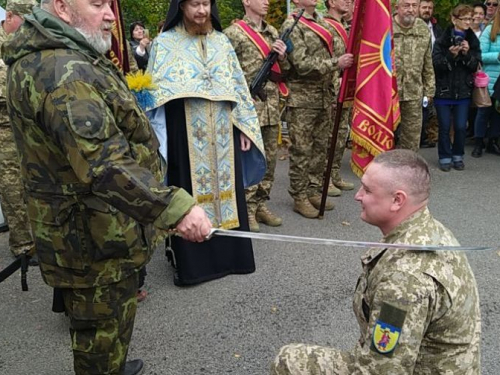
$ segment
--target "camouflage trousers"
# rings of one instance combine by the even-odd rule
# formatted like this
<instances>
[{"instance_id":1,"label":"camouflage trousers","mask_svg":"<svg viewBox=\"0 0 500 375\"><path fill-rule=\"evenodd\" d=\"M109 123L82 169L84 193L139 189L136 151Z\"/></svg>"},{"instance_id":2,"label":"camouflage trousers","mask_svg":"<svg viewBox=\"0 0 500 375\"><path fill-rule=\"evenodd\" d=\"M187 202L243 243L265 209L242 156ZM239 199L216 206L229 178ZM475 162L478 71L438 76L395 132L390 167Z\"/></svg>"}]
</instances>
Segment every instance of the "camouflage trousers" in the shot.
<instances>
[{"instance_id":1,"label":"camouflage trousers","mask_svg":"<svg viewBox=\"0 0 500 375\"><path fill-rule=\"evenodd\" d=\"M297 344L292 344L282 347L279 353L271 367L271 375L349 375L352 373L348 367L348 358L349 354L332 348L311 345Z\"/></svg>"},{"instance_id":2,"label":"camouflage trousers","mask_svg":"<svg viewBox=\"0 0 500 375\"><path fill-rule=\"evenodd\" d=\"M76 375L122 374L126 360L133 329L137 306L138 273L134 273L132 276L117 283L98 287L83 289L62 289L65 308L70 318L70 330L74 360L74 368Z\"/></svg>"},{"instance_id":3,"label":"camouflage trousers","mask_svg":"<svg viewBox=\"0 0 500 375\"><path fill-rule=\"evenodd\" d=\"M349 121L351 112L351 108L347 107L343 107L337 136L337 140L336 145L332 167L331 176L331 180L335 182L340 182L341 180L340 172L341 164L346 146L349 130ZM333 117L335 119L335 113Z\"/></svg>"},{"instance_id":4,"label":"camouflage trousers","mask_svg":"<svg viewBox=\"0 0 500 375\"><path fill-rule=\"evenodd\" d=\"M277 160L278 147L279 125L262 126L261 129L266 156L267 168L264 178L259 184L251 186L245 190L247 204L249 209L257 209L258 205L269 199L270 194L274 180L274 176Z\"/></svg>"},{"instance_id":5,"label":"camouflage trousers","mask_svg":"<svg viewBox=\"0 0 500 375\"><path fill-rule=\"evenodd\" d=\"M406 149L418 152L420 146L420 142L422 122L422 100L413 100L409 101L400 101L401 117L401 121L396 133L396 148Z\"/></svg>"},{"instance_id":6,"label":"camouflage trousers","mask_svg":"<svg viewBox=\"0 0 500 375\"><path fill-rule=\"evenodd\" d=\"M289 134L291 143L289 151L290 160L289 173L290 183L289 194L296 200L302 200L314 195L321 194L327 154L329 133L331 131L332 117L332 108L322 109L300 108L290 107L288 114L288 121Z\"/></svg>"},{"instance_id":7,"label":"camouflage trousers","mask_svg":"<svg viewBox=\"0 0 500 375\"><path fill-rule=\"evenodd\" d=\"M9 226L9 244L11 252L15 255L21 254L27 251L33 252L34 246L29 219L24 201L24 188L21 180L19 159L11 128L0 125L0 195L2 211L6 218Z\"/></svg>"}]
</instances>

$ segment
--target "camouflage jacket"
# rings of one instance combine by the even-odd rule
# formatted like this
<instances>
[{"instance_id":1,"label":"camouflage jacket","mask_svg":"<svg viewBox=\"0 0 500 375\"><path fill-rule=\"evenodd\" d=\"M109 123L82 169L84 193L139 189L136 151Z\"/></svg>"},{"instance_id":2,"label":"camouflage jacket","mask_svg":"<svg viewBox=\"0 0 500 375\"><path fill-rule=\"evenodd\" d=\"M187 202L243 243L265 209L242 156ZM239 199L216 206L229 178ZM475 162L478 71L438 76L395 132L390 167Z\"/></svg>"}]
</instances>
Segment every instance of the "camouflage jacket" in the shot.
<instances>
[{"instance_id":1,"label":"camouflage jacket","mask_svg":"<svg viewBox=\"0 0 500 375\"><path fill-rule=\"evenodd\" d=\"M363 272L358 281L354 299L354 309L361 331L359 343L354 351L346 353L350 356L349 366L351 374L433 374L474 375L480 373L480 321L479 302L476 281L466 257L463 253L449 251L423 252L374 248L369 250L362 258ZM384 238L384 242L393 243L431 245L459 245L452 233L432 217L428 209L424 208L402 223ZM390 336L383 344L379 328L386 329Z\"/></svg>"},{"instance_id":2,"label":"camouflage jacket","mask_svg":"<svg viewBox=\"0 0 500 375\"><path fill-rule=\"evenodd\" d=\"M332 84L334 72L338 69L337 56L331 57L322 39L315 33L302 23L298 23L294 29L290 37L293 44L293 49L288 55L288 60L291 66L287 77L287 82L290 93L287 103L289 107L318 108L326 108L334 103L334 92ZM316 14L312 16L305 12L303 17L316 22L323 27L331 31L331 27ZM294 21L293 16L286 19L281 28L282 31L290 27Z\"/></svg>"},{"instance_id":3,"label":"camouflage jacket","mask_svg":"<svg viewBox=\"0 0 500 375\"><path fill-rule=\"evenodd\" d=\"M6 105L6 88L7 66L0 57L0 127L9 127L10 125ZM0 25L0 47L3 45L7 38L7 35L2 25Z\"/></svg>"},{"instance_id":4,"label":"camouflage jacket","mask_svg":"<svg viewBox=\"0 0 500 375\"><path fill-rule=\"evenodd\" d=\"M259 71L262 66L264 59L256 46L241 28L233 23L233 24L224 30L224 34L228 37L235 51L240 64L245 76L246 81L249 86ZM268 81L264 88L267 95L267 100L263 102L259 99L255 99L255 106L259 120L260 126L277 125L280 120L279 95L279 91L275 83ZM261 34L270 46L279 38L278 31L272 26L264 22L262 31L259 29L255 23L245 16L243 19L253 30ZM283 74L285 74L289 66L287 60L279 63Z\"/></svg>"},{"instance_id":5,"label":"camouflage jacket","mask_svg":"<svg viewBox=\"0 0 500 375\"><path fill-rule=\"evenodd\" d=\"M410 28L403 28L394 17L393 22L396 73L397 77L398 90L400 101L421 100L424 96L433 97L435 92L435 79L432 61L432 49L430 33L428 28L424 21L416 17L414 25Z\"/></svg>"},{"instance_id":6,"label":"camouflage jacket","mask_svg":"<svg viewBox=\"0 0 500 375\"><path fill-rule=\"evenodd\" d=\"M157 153L157 141L147 119L129 90L123 77L111 61L96 52L77 31L41 9L35 8L32 16L26 16L24 24L14 37L4 44L2 54L9 67L7 104L16 142L21 153L21 169L27 196L27 206L43 277L48 284L55 287L83 288L115 283L138 271L150 258L155 237L155 227L166 230L174 226L194 205L194 201L184 190L162 186L159 182L159 159Z\"/></svg>"},{"instance_id":7,"label":"camouflage jacket","mask_svg":"<svg viewBox=\"0 0 500 375\"><path fill-rule=\"evenodd\" d=\"M342 38L335 28L329 24L328 25L333 35L334 41L334 54L336 58L338 58L346 53L347 47L344 42ZM335 91L335 95L337 96L340 88L340 84L342 76L342 69L336 69L333 78L333 86ZM328 18L338 21L336 18L328 14L324 16L325 19ZM347 25L341 21L345 29Z\"/></svg>"}]
</instances>

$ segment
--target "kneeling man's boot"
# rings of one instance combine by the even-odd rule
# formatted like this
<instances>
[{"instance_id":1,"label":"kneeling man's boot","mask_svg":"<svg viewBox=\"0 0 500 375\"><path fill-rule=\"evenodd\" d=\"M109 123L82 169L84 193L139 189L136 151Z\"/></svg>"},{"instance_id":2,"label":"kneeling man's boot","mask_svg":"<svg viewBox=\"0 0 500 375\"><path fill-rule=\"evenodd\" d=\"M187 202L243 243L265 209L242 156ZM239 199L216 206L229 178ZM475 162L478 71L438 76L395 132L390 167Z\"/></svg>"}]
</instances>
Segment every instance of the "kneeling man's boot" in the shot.
<instances>
[{"instance_id":1,"label":"kneeling man's boot","mask_svg":"<svg viewBox=\"0 0 500 375\"><path fill-rule=\"evenodd\" d=\"M282 218L281 218L269 210L265 203L263 203L259 205L259 206L256 213L256 218L257 222L263 223L266 225L273 227L281 226L282 224Z\"/></svg>"},{"instance_id":2,"label":"kneeling man's boot","mask_svg":"<svg viewBox=\"0 0 500 375\"><path fill-rule=\"evenodd\" d=\"M307 218L317 218L319 214L319 211L314 207L313 207L308 199L298 199L300 200L295 200L293 210L303 216Z\"/></svg>"},{"instance_id":3,"label":"kneeling man's boot","mask_svg":"<svg viewBox=\"0 0 500 375\"><path fill-rule=\"evenodd\" d=\"M142 360L140 359L135 359L137 360L128 361L126 362L125 367L123 373L123 375L138 375L142 374L144 368L144 364Z\"/></svg>"},{"instance_id":4,"label":"kneeling man's boot","mask_svg":"<svg viewBox=\"0 0 500 375\"><path fill-rule=\"evenodd\" d=\"M321 202L321 195L318 194L311 197L309 197L309 200L314 207L318 210L319 210ZM334 209L335 205L334 205L333 201L327 198L326 200L325 209L325 210L329 211Z\"/></svg>"}]
</instances>

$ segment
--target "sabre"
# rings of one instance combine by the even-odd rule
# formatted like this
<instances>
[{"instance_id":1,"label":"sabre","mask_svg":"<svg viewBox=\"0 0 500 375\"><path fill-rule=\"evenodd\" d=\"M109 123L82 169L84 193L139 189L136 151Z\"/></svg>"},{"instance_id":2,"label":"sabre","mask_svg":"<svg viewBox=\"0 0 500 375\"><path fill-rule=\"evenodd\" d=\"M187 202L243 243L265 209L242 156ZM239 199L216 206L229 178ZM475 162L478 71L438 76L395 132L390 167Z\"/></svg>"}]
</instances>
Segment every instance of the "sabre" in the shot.
<instances>
[{"instance_id":1,"label":"sabre","mask_svg":"<svg viewBox=\"0 0 500 375\"><path fill-rule=\"evenodd\" d=\"M401 244L343 240L329 239L297 236L274 234L270 234L231 230L212 228L207 238L218 237L232 237L285 242L311 244L327 246L338 246L364 248L371 248L376 247L401 249L423 251L486 251L495 250L494 248L485 246L447 246L425 245L419 245Z\"/></svg>"}]
</instances>

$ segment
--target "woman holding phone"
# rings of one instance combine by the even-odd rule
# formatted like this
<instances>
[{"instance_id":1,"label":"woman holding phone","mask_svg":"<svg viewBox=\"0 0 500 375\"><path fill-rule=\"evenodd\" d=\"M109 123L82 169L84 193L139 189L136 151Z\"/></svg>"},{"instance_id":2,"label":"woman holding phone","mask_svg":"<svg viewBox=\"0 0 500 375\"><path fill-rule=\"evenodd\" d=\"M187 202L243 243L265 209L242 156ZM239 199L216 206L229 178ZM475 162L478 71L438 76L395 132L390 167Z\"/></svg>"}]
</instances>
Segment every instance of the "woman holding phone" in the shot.
<instances>
[{"instance_id":1,"label":"woman holding phone","mask_svg":"<svg viewBox=\"0 0 500 375\"><path fill-rule=\"evenodd\" d=\"M149 31L145 28L143 23L139 21L135 21L130 26L130 32L131 40L130 42L131 50L138 65L139 69L145 71L147 67L149 56L151 41L149 35Z\"/></svg>"}]
</instances>

